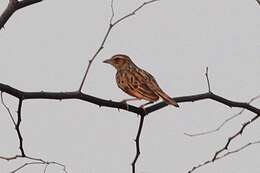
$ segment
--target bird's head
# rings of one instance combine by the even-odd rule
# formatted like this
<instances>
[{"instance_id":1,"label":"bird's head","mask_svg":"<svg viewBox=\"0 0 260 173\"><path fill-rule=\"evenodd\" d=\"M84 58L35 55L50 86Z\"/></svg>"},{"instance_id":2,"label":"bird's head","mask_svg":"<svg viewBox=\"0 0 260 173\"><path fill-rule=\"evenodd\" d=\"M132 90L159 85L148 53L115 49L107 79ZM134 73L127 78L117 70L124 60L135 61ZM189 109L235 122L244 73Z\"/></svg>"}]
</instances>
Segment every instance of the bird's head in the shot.
<instances>
[{"instance_id":1,"label":"bird's head","mask_svg":"<svg viewBox=\"0 0 260 173\"><path fill-rule=\"evenodd\" d=\"M112 56L111 58L103 61L105 63L111 64L113 66L118 70L123 70L129 68L129 66L134 65L134 64L131 60L127 55L119 54Z\"/></svg>"}]
</instances>

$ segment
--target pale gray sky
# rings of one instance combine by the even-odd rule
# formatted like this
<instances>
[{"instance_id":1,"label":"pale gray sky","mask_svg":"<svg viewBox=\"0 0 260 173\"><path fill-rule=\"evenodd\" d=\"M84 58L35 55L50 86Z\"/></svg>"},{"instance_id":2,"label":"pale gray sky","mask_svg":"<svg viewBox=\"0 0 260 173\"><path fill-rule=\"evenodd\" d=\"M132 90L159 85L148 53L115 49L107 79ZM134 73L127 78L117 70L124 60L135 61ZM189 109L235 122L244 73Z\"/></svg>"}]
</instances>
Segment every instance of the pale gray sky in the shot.
<instances>
[{"instance_id":1,"label":"pale gray sky","mask_svg":"<svg viewBox=\"0 0 260 173\"><path fill-rule=\"evenodd\" d=\"M246 101L259 94L260 75L260 8L254 0L223 0L213 1L205 0L195 1L161 0L160 2L147 6L137 14L114 28L106 43L105 48L93 64L84 87L84 92L98 97L120 101L128 96L118 89L114 79L115 69L101 62L117 53L127 53L136 64L153 74L162 88L172 96L181 96L201 93L208 91L204 74L208 65L212 91L235 101ZM111 13L110 0L86 1L46 1L18 11L7 23L4 30L0 32L1 61L0 74L0 82L27 91L67 91L76 90L79 86L88 61L97 49L106 31ZM24 103L21 130L24 137L25 149L28 155L62 163L66 165L69 172L78 173L130 173L132 160L135 154L135 138L139 120L134 114L109 108L101 108L92 104L76 100L57 101L41 100L31 100ZM147 116L141 138L141 153L137 165L137 173L185 173L194 166L213 157L214 153L225 145L227 138L240 129L242 123L250 119L253 115L247 111L237 119L233 121L216 134L193 138L185 136L184 132L194 133L215 128L227 118L238 112L240 109L232 109L213 101L205 100L200 102L180 104L179 109L169 106ZM255 145L239 153L197 170L198 173L231 173L260 172L259 159L260 145ZM5 109L0 105L0 138L0 155L13 155L18 153L18 140L10 119ZM231 149L256 140L260 140L259 120L246 129L244 135L232 142ZM143 0L115 0L115 18L120 17L140 5ZM0 160L0 172L9 172L19 163ZM20 173L42 172L42 166L32 166L24 169ZM6 101L15 113L17 100L5 95ZM61 173L60 167L50 166L48 173ZM0 0L0 9L2 12L8 1ZM260 100L253 103L260 108Z\"/></svg>"}]
</instances>

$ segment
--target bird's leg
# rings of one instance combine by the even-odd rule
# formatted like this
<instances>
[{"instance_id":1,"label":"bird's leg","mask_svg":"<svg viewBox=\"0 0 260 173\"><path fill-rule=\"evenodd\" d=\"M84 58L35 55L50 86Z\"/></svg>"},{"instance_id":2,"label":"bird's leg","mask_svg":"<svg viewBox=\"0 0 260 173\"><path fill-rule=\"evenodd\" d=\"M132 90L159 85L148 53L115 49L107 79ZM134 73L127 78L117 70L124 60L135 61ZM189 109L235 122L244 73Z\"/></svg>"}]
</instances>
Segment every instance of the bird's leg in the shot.
<instances>
[{"instance_id":1,"label":"bird's leg","mask_svg":"<svg viewBox=\"0 0 260 173\"><path fill-rule=\"evenodd\" d=\"M140 108L144 109L145 111L145 107L144 106L154 103L153 101L150 101L140 106Z\"/></svg>"},{"instance_id":2,"label":"bird's leg","mask_svg":"<svg viewBox=\"0 0 260 173\"><path fill-rule=\"evenodd\" d=\"M136 98L128 98L130 99L125 99L119 102L121 102L127 104L128 101L135 101L140 99Z\"/></svg>"},{"instance_id":3,"label":"bird's leg","mask_svg":"<svg viewBox=\"0 0 260 173\"><path fill-rule=\"evenodd\" d=\"M127 103L128 101L132 101L139 100L138 98L128 98L130 99L125 99L121 101L119 101L127 106L127 111L129 108L129 107Z\"/></svg>"}]
</instances>

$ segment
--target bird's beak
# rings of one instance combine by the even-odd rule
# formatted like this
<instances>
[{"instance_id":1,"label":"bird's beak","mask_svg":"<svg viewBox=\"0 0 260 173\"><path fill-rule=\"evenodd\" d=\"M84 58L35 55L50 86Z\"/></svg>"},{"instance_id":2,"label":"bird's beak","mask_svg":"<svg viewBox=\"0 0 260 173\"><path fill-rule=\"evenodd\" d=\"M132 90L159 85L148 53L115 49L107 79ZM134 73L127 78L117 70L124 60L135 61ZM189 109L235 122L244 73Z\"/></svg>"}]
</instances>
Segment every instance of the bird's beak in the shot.
<instances>
[{"instance_id":1,"label":"bird's beak","mask_svg":"<svg viewBox=\"0 0 260 173\"><path fill-rule=\"evenodd\" d=\"M108 60L104 60L103 63L106 63L111 64L111 59L106 59Z\"/></svg>"}]
</instances>

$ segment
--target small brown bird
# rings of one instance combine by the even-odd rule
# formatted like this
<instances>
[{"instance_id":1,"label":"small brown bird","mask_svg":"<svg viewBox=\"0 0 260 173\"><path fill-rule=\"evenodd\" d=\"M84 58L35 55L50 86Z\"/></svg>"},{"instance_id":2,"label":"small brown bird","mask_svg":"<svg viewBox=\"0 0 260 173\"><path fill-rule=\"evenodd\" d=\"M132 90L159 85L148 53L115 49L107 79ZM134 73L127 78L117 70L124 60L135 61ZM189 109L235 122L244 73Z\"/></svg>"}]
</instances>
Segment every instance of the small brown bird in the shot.
<instances>
[{"instance_id":1,"label":"small brown bird","mask_svg":"<svg viewBox=\"0 0 260 173\"><path fill-rule=\"evenodd\" d=\"M160 98L162 98L166 103L174 106L179 107L179 106L176 102L176 101L171 98L164 92L161 89L152 75L136 66L130 58L126 55L120 54L116 54L118 55L115 55L111 58L104 61L102 62L110 64L115 67L117 71L116 76L116 80L118 87L128 94L135 97L134 99L130 99L124 100L124 102L132 100L139 100L143 99L149 101L149 102L141 106L142 107L147 104L152 103L156 101Z\"/></svg>"}]
</instances>

